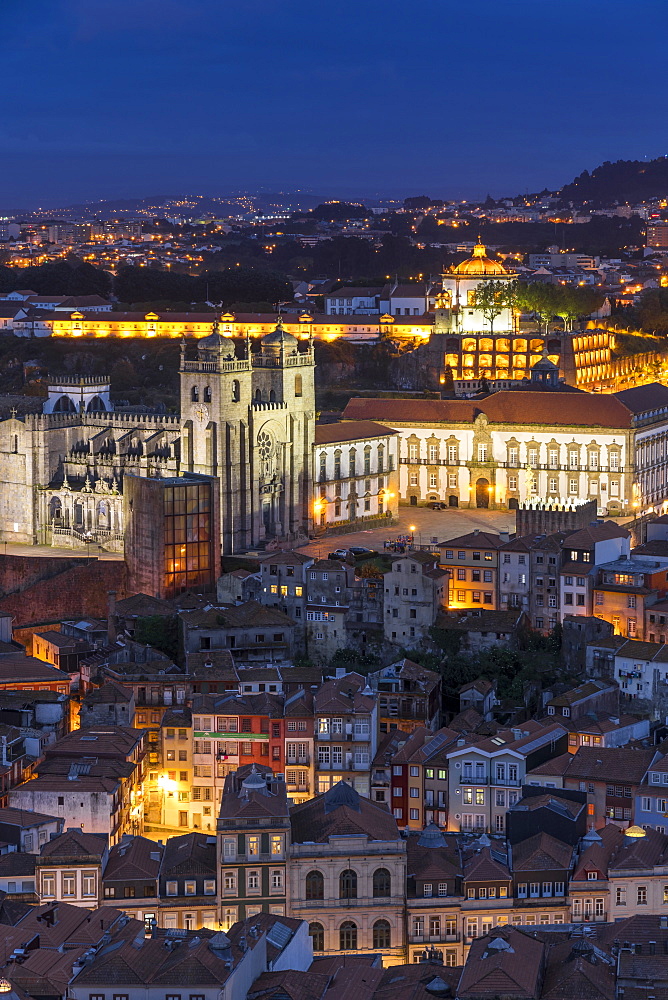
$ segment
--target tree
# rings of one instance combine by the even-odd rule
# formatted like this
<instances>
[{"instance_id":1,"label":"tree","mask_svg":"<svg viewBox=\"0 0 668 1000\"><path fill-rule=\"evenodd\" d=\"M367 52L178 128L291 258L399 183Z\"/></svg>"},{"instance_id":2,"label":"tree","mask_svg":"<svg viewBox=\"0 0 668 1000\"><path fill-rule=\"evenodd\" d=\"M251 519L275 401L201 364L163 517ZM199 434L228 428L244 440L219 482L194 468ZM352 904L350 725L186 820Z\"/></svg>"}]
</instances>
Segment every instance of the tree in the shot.
<instances>
[{"instance_id":1,"label":"tree","mask_svg":"<svg viewBox=\"0 0 668 1000\"><path fill-rule=\"evenodd\" d=\"M507 282L495 280L489 280L480 283L473 292L472 298L474 307L481 311L484 318L490 323L490 333L493 333L494 320L509 306L509 291Z\"/></svg>"},{"instance_id":2,"label":"tree","mask_svg":"<svg viewBox=\"0 0 668 1000\"><path fill-rule=\"evenodd\" d=\"M169 656L175 661L179 654L179 634L178 619L177 615L169 616L154 615L136 619L134 638L138 642L152 646Z\"/></svg>"},{"instance_id":3,"label":"tree","mask_svg":"<svg viewBox=\"0 0 668 1000\"><path fill-rule=\"evenodd\" d=\"M556 303L554 311L564 322L564 328L568 331L572 330L574 321L583 316L587 316L599 309L604 300L604 296L593 288L585 286L564 285L566 286L554 286Z\"/></svg>"},{"instance_id":4,"label":"tree","mask_svg":"<svg viewBox=\"0 0 668 1000\"><path fill-rule=\"evenodd\" d=\"M454 392L455 387L454 384L454 378L451 366L446 364L443 371L443 380L441 384L441 392Z\"/></svg>"},{"instance_id":5,"label":"tree","mask_svg":"<svg viewBox=\"0 0 668 1000\"><path fill-rule=\"evenodd\" d=\"M558 289L558 293L555 314L564 321L564 330L568 331L572 330L573 323L579 313L579 301L573 286L563 286Z\"/></svg>"},{"instance_id":6,"label":"tree","mask_svg":"<svg viewBox=\"0 0 668 1000\"><path fill-rule=\"evenodd\" d=\"M555 286L540 282L535 282L528 284L519 282L516 286L514 292L514 300L516 305L522 312L533 313L538 316L540 321L545 324L546 333L550 321L555 314L559 304L559 289Z\"/></svg>"}]
</instances>

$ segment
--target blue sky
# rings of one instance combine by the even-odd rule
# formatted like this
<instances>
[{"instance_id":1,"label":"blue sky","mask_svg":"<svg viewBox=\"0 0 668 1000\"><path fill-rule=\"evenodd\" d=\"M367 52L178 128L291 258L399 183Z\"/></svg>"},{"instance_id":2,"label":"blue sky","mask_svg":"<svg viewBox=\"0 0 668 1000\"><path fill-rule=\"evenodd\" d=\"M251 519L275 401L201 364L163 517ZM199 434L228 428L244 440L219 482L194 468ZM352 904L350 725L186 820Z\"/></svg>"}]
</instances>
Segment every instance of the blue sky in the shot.
<instances>
[{"instance_id":1,"label":"blue sky","mask_svg":"<svg viewBox=\"0 0 668 1000\"><path fill-rule=\"evenodd\" d=\"M666 0L479 0L475 3L446 0L339 0L328 3L299 0L31 0L3 0L1 7L3 110L0 120L0 206L56 205L79 200L184 192L221 194L234 189L307 189L327 195L420 194L474 198L557 186L606 159L655 157L667 153L665 47L668 11Z\"/></svg>"}]
</instances>

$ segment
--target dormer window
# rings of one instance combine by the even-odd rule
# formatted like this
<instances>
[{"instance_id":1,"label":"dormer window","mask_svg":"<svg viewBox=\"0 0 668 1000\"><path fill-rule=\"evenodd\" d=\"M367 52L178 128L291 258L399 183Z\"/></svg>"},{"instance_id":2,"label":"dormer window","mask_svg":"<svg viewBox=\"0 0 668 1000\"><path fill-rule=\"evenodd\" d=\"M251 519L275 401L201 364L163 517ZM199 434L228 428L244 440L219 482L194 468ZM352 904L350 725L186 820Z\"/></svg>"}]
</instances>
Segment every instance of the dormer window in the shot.
<instances>
[{"instance_id":1,"label":"dormer window","mask_svg":"<svg viewBox=\"0 0 668 1000\"><path fill-rule=\"evenodd\" d=\"M661 781L660 774L655 772L651 772L650 779L651 783L660 784Z\"/></svg>"},{"instance_id":2,"label":"dormer window","mask_svg":"<svg viewBox=\"0 0 668 1000\"><path fill-rule=\"evenodd\" d=\"M548 706L548 715L553 715L555 714L555 710L554 706Z\"/></svg>"},{"instance_id":3,"label":"dormer window","mask_svg":"<svg viewBox=\"0 0 668 1000\"><path fill-rule=\"evenodd\" d=\"M565 717L569 717L570 715L570 709L566 707L565 706L562 710L562 716Z\"/></svg>"},{"instance_id":4,"label":"dormer window","mask_svg":"<svg viewBox=\"0 0 668 1000\"><path fill-rule=\"evenodd\" d=\"M588 871L587 874L587 879L591 881L592 880L597 880L598 878L598 873L595 871Z\"/></svg>"}]
</instances>

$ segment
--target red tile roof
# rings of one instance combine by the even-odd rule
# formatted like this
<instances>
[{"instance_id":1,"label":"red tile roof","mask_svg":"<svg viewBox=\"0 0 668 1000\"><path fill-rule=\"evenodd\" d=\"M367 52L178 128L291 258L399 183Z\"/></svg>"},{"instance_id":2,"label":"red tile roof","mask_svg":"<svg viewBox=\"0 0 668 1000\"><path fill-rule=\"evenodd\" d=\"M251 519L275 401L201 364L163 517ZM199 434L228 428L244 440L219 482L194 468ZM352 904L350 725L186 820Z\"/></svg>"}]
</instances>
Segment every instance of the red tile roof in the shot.
<instances>
[{"instance_id":1,"label":"red tile roof","mask_svg":"<svg viewBox=\"0 0 668 1000\"><path fill-rule=\"evenodd\" d=\"M315 445L321 445L363 439L372 439L397 434L396 430L376 422L360 420L362 421L339 422L328 424L318 424L315 429Z\"/></svg>"},{"instance_id":2,"label":"red tile roof","mask_svg":"<svg viewBox=\"0 0 668 1000\"><path fill-rule=\"evenodd\" d=\"M654 756L654 749L622 747L616 748L607 748L603 747L593 748L580 747L574 755L564 775L565 779L586 779L606 782L611 781L626 784L640 784Z\"/></svg>"},{"instance_id":3,"label":"red tile roof","mask_svg":"<svg viewBox=\"0 0 668 1000\"><path fill-rule=\"evenodd\" d=\"M477 998L494 998L505 995L518 1000L533 1000L540 995L540 984L544 958L544 944L515 928L497 928L488 936L473 941L456 995L463 1000L473 1000Z\"/></svg>"},{"instance_id":4,"label":"red tile roof","mask_svg":"<svg viewBox=\"0 0 668 1000\"><path fill-rule=\"evenodd\" d=\"M392 424L441 423L471 423L479 413L484 413L492 423L627 428L631 426L631 408L612 395L569 394L567 398L563 395L528 391L520 392L500 391L483 400L384 399L352 398L344 410L343 419L385 421Z\"/></svg>"}]
</instances>

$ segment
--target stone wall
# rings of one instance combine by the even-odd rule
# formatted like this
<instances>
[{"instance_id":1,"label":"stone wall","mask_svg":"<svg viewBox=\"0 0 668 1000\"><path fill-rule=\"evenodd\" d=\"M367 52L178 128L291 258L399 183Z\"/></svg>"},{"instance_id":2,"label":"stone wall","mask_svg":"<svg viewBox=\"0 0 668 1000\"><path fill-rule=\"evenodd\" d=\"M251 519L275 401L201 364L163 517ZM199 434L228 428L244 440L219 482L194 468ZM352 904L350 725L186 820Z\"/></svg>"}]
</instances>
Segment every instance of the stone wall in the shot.
<instances>
[{"instance_id":1,"label":"stone wall","mask_svg":"<svg viewBox=\"0 0 668 1000\"><path fill-rule=\"evenodd\" d=\"M54 559L25 556L8 556L0 558L0 610L14 616L14 626L20 628L31 624L89 617L107 619L107 590L116 590L119 601L126 596L126 569L123 561Z\"/></svg>"},{"instance_id":2,"label":"stone wall","mask_svg":"<svg viewBox=\"0 0 668 1000\"><path fill-rule=\"evenodd\" d=\"M567 532L580 530L588 526L597 519L597 502L594 500L563 510L549 504L538 504L532 508L521 505L516 512L516 532L518 536L531 535L545 535L560 531Z\"/></svg>"}]
</instances>

